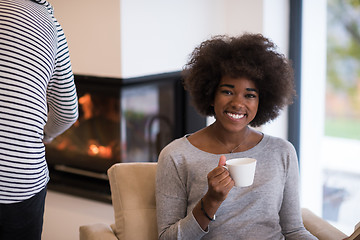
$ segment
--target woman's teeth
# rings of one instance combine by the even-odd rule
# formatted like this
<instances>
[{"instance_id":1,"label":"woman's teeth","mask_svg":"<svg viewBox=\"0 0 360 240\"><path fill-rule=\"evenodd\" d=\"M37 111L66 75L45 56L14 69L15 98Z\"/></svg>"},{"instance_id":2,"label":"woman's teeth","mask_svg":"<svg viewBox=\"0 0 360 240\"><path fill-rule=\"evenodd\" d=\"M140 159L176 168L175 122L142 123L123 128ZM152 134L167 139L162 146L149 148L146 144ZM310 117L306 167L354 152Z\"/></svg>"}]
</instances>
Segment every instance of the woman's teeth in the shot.
<instances>
[{"instance_id":1,"label":"woman's teeth","mask_svg":"<svg viewBox=\"0 0 360 240\"><path fill-rule=\"evenodd\" d=\"M226 114L232 118L236 119L240 119L244 117L246 115L242 114L238 114L228 113Z\"/></svg>"}]
</instances>

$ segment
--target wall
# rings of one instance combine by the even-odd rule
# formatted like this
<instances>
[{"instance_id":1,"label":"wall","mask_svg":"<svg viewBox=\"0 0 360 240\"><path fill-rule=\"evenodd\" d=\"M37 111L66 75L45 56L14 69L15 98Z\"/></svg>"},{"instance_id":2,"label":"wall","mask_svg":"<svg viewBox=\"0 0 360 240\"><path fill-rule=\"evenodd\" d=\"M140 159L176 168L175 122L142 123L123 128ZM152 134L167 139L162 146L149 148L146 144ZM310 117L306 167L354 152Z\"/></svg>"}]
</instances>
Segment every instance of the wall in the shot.
<instances>
[{"instance_id":1,"label":"wall","mask_svg":"<svg viewBox=\"0 0 360 240\"><path fill-rule=\"evenodd\" d=\"M245 31L262 32L262 0L251 1L241 0L199 0L195 1L191 0L174 1L162 0L149 1L139 0L121 0L121 36L122 75L126 77L151 74L161 72L181 70L188 58L188 56L198 44L212 35L221 34L226 34L237 35Z\"/></svg>"},{"instance_id":2,"label":"wall","mask_svg":"<svg viewBox=\"0 0 360 240\"><path fill-rule=\"evenodd\" d=\"M118 77L132 77L164 72L181 70L193 48L212 35L219 34L228 34L235 35L240 34L244 31L262 32L263 18L263 0L248 1L244 0L185 0L179 1L157 0L150 1L140 0L108 0L105 5L93 0L53 0L51 2L55 9L55 15L61 23L68 39L74 73L103 76Z\"/></svg>"},{"instance_id":3,"label":"wall","mask_svg":"<svg viewBox=\"0 0 360 240\"><path fill-rule=\"evenodd\" d=\"M63 28L68 41L73 70L77 74L104 76L121 76L120 31L120 4L119 0L106 0L106 4L102 4L102 2L94 0L49 0L54 8L54 13Z\"/></svg>"}]
</instances>

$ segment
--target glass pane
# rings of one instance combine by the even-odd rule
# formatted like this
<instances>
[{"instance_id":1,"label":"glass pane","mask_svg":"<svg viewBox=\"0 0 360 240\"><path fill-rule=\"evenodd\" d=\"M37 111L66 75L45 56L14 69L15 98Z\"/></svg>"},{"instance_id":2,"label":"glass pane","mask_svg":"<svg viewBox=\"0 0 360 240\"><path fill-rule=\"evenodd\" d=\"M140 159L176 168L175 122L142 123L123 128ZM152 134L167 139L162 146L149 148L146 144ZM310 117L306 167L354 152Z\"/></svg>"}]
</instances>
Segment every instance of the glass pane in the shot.
<instances>
[{"instance_id":1,"label":"glass pane","mask_svg":"<svg viewBox=\"0 0 360 240\"><path fill-rule=\"evenodd\" d=\"M327 68L326 101L325 132L323 147L323 154L324 164L323 173L324 177L323 188L323 218L329 221L348 234L352 232L356 223L360 222L360 193L359 189L360 181L360 72L360 1L348 0L327 0Z\"/></svg>"},{"instance_id":2,"label":"glass pane","mask_svg":"<svg viewBox=\"0 0 360 240\"><path fill-rule=\"evenodd\" d=\"M105 172L113 164L121 161L120 156L120 91L116 89L109 91L95 91L91 89L80 90L78 91L79 111L79 117L76 123L68 130L56 138L47 147L47 159L53 163L99 172Z\"/></svg>"},{"instance_id":3,"label":"glass pane","mask_svg":"<svg viewBox=\"0 0 360 240\"><path fill-rule=\"evenodd\" d=\"M148 161L152 162L157 161L158 155L163 147L169 143L173 139L174 111L174 96L173 83L168 83L156 84L145 86L126 87L122 90L121 105L122 112L121 116L122 126L121 132L122 152L122 158L123 162L143 162Z\"/></svg>"}]
</instances>

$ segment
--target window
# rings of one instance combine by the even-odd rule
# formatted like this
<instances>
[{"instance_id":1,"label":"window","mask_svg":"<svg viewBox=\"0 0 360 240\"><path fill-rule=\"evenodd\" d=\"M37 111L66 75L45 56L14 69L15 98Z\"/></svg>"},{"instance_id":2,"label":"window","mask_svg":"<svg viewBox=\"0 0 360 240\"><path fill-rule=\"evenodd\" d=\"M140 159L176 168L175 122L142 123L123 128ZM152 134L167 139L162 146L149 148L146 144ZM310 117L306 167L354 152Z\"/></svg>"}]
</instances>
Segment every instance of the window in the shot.
<instances>
[{"instance_id":1,"label":"window","mask_svg":"<svg viewBox=\"0 0 360 240\"><path fill-rule=\"evenodd\" d=\"M327 0L327 48L325 108L324 140L322 155L324 159L323 174L324 174L323 185L323 198L322 211L323 218L333 222L341 228L345 229L350 228L350 232L356 223L360 221L360 193L359 189L360 181L360 69L360 1L356 0Z\"/></svg>"},{"instance_id":2,"label":"window","mask_svg":"<svg viewBox=\"0 0 360 240\"><path fill-rule=\"evenodd\" d=\"M309 208L327 220L347 234L352 233L355 225L360 221L360 193L359 189L360 181L360 59L360 0L303 0L302 75L300 160L302 184L302 205Z\"/></svg>"}]
</instances>

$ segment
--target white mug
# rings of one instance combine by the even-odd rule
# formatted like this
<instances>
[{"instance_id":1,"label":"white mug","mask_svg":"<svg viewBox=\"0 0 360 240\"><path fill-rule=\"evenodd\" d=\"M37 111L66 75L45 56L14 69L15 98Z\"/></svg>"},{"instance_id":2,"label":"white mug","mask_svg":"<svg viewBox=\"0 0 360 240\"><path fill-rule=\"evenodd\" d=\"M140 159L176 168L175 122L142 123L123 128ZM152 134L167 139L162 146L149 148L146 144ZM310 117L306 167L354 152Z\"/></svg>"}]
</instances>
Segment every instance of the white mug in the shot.
<instances>
[{"instance_id":1,"label":"white mug","mask_svg":"<svg viewBox=\"0 0 360 240\"><path fill-rule=\"evenodd\" d=\"M226 166L224 166L229 172L231 177L234 181L236 187L246 187L252 185L253 183L255 173L256 165L256 159L252 158L235 158L226 161Z\"/></svg>"}]
</instances>

